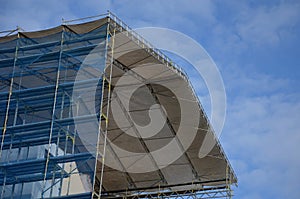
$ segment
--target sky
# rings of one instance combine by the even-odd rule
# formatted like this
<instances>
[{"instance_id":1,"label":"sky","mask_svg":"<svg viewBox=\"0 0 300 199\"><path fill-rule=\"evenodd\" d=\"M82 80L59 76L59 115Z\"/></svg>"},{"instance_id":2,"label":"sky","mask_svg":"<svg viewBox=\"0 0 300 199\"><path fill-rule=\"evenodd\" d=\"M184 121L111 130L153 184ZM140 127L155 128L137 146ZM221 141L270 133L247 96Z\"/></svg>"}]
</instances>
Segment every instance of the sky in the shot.
<instances>
[{"instance_id":1,"label":"sky","mask_svg":"<svg viewBox=\"0 0 300 199\"><path fill-rule=\"evenodd\" d=\"M300 143L300 33L300 1L294 0L256 0L233 0L229 1L217 0L151 0L122 0L118 1L100 0L51 0L47 1L31 0L0 0L0 30L14 29L17 25L27 31L32 31L56 26L61 24L62 19L74 19L103 13L110 10L133 28L138 28L150 26L168 28L184 33L195 40L203 46L218 66L223 79L227 97L227 115L224 128L220 138L223 147L237 175L239 181L238 186L235 190L235 198L242 199L298 199L300 194L300 153L298 147ZM206 101L205 96L199 96L201 100Z\"/></svg>"}]
</instances>

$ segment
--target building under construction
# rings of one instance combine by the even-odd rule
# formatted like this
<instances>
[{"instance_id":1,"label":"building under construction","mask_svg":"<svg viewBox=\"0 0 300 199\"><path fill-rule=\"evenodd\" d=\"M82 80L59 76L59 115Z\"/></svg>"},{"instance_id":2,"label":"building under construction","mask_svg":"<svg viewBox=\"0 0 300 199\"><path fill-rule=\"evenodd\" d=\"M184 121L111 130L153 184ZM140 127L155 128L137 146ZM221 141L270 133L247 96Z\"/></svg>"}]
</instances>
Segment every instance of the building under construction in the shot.
<instances>
[{"instance_id":1,"label":"building under construction","mask_svg":"<svg viewBox=\"0 0 300 199\"><path fill-rule=\"evenodd\" d=\"M25 32L18 30L3 33L0 41L0 126L2 133L0 139L1 143L0 156L0 198L90 198L231 198L232 194L231 186L237 183L237 179L219 142L215 136L216 143L210 152L204 157L199 158L199 149L207 135L214 136L214 132L185 72L161 52L132 30L114 14L108 13L94 18L64 22L58 27L35 32ZM154 135L151 131L160 125L148 126L154 117L165 121ZM170 155L158 156L166 152Z\"/></svg>"}]
</instances>

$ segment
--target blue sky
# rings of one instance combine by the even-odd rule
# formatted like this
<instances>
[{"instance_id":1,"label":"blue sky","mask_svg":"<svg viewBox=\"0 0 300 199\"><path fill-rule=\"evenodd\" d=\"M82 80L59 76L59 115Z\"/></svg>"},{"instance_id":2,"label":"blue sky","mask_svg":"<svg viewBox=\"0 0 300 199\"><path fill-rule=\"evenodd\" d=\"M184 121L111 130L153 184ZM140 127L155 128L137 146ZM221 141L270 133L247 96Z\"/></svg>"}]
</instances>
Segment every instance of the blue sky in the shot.
<instances>
[{"instance_id":1,"label":"blue sky","mask_svg":"<svg viewBox=\"0 0 300 199\"><path fill-rule=\"evenodd\" d=\"M13 29L18 25L27 31L49 28L61 24L61 18L71 19L104 13L108 8L133 28L138 28L148 26L155 26L169 28L179 31L193 38L205 48L218 66L224 81L227 97L227 116L225 126L221 138L221 142L239 178L239 187L235 189L235 198L248 199L278 199L284 198L295 199L300 197L300 153L298 147L300 143L300 38L300 1L294 0L285 1L281 0L258 1L234 0L229 1L215 0L166 0L162 1L156 0L125 0L115 1L87 0L83 1L75 0L53 0L49 1L27 0L12 0L8 1L0 0L0 30Z\"/></svg>"}]
</instances>

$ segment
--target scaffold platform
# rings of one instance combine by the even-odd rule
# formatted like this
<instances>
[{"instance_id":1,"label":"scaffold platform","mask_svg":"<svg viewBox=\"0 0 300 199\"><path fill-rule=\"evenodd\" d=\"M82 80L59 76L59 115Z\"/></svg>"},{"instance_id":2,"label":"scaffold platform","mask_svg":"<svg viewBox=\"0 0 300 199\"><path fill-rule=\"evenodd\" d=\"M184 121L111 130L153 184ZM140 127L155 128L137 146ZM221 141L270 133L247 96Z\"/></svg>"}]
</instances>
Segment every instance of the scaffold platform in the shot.
<instances>
[{"instance_id":1,"label":"scaffold platform","mask_svg":"<svg viewBox=\"0 0 300 199\"><path fill-rule=\"evenodd\" d=\"M228 198L233 197L231 186L237 184L237 178L218 140L188 77L184 70L134 31L115 15L110 12L106 14L77 20L65 21L58 27L34 32L24 32L19 29L3 32L0 38L0 125L1 132L0 165L0 198L81 198ZM135 124L147 125L149 121L149 110L163 112L166 122L155 136L143 136ZM180 156L166 165L155 155L155 151L174 141ZM199 159L198 152L206 135L212 135L217 142L207 156ZM143 87L130 98L129 111L121 97L138 83L143 83ZM187 148L180 139L190 139L193 130L196 129L193 139ZM136 172L142 164L142 161L147 162L148 172ZM180 134L180 125L185 125L185 132ZM192 118L193 114L199 116L199 120ZM190 119L182 124L183 117ZM117 120L116 115L122 119L121 124ZM186 110L180 110L182 103ZM155 108L153 104L160 104ZM126 82L121 80L126 77Z\"/></svg>"}]
</instances>

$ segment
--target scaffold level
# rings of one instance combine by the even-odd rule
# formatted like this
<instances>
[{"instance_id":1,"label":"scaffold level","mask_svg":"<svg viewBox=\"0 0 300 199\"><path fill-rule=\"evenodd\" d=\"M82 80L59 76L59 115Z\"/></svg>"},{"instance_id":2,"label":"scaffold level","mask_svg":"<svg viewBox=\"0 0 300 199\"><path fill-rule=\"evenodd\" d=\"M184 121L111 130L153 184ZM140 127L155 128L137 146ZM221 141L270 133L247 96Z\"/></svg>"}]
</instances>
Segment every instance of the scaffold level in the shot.
<instances>
[{"instance_id":1,"label":"scaffold level","mask_svg":"<svg viewBox=\"0 0 300 199\"><path fill-rule=\"evenodd\" d=\"M223 198L231 198L232 194L231 186L237 183L237 178L217 138L185 72L162 53L130 28L116 16L109 12L106 14L77 20L65 21L59 27L33 32L25 32L20 29L1 32L0 43L0 123L1 130L0 167L0 198L81 198ZM138 123L145 126L149 123L149 115L151 111L158 111L163 114L165 121L158 133L149 137L135 125ZM154 152L174 141L178 147L171 149L180 152L180 156L165 166ZM198 158L198 152L206 135L212 135L217 143L205 158ZM122 95L127 93L139 83L143 83L131 97L128 109ZM188 147L181 141L192 136L192 129L196 129L195 136ZM180 125L185 125L186 132L180 134ZM181 124L184 117L189 118L188 122ZM199 120L192 118L192 114L199 115ZM147 172L136 172L147 168ZM182 104L184 104L185 110L180 110ZM122 81L125 76L127 81ZM142 168L142 162L146 162Z\"/></svg>"}]
</instances>

